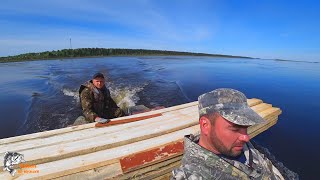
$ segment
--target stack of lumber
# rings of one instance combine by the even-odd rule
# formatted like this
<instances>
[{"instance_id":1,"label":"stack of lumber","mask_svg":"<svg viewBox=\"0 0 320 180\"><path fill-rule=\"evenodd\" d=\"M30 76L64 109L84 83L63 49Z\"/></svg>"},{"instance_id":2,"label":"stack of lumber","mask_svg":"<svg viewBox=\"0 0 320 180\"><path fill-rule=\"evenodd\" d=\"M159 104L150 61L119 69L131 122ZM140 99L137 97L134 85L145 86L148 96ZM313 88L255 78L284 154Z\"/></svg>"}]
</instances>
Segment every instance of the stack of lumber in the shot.
<instances>
[{"instance_id":1,"label":"stack of lumber","mask_svg":"<svg viewBox=\"0 0 320 180\"><path fill-rule=\"evenodd\" d=\"M33 172L24 171L29 167L20 169L20 173L17 173L13 178L7 171L3 171L3 163L1 166L0 179L112 179L168 179L173 168L179 166L183 151L183 139L184 135L199 132L197 102L190 103L167 108L115 119L111 120L120 122L129 118L139 119L139 117L148 117L147 119L106 127L97 128L94 123L70 127L49 131L3 139L0 139L0 162L3 162L4 153L8 151L21 153L28 164L35 165L32 170L37 170ZM264 103L258 99L248 99L248 105L268 122L265 124L249 127L248 133L253 137L269 128L276 123L281 112L279 108L272 107L272 105Z\"/></svg>"}]
</instances>

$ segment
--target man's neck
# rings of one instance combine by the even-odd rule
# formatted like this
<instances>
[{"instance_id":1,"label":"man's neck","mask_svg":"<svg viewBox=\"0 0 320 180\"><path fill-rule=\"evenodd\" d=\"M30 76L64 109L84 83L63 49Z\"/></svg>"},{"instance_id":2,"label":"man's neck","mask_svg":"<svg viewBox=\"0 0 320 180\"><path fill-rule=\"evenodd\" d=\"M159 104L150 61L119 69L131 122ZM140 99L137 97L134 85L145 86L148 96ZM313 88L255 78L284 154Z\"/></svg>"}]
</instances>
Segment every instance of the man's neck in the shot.
<instances>
[{"instance_id":1,"label":"man's neck","mask_svg":"<svg viewBox=\"0 0 320 180\"><path fill-rule=\"evenodd\" d=\"M201 137L200 135L199 143L198 144L202 147L208 150L209 151L213 152L213 153L218 155L221 154L219 151L214 148L215 147L210 146L210 143L204 140L206 138L201 138Z\"/></svg>"},{"instance_id":2,"label":"man's neck","mask_svg":"<svg viewBox=\"0 0 320 180\"><path fill-rule=\"evenodd\" d=\"M102 91L104 90L104 87L100 88L99 88L95 86L94 86L97 90Z\"/></svg>"}]
</instances>

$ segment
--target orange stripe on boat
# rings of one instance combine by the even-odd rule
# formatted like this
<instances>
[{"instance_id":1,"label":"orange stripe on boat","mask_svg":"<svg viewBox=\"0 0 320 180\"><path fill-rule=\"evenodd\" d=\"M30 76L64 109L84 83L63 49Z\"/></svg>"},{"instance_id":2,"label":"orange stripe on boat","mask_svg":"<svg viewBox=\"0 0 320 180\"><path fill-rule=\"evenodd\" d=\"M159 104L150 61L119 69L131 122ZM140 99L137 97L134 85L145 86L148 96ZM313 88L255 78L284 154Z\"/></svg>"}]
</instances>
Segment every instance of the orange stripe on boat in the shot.
<instances>
[{"instance_id":1,"label":"orange stripe on boat","mask_svg":"<svg viewBox=\"0 0 320 180\"><path fill-rule=\"evenodd\" d=\"M182 154L184 150L184 147L183 140L181 140L159 147L155 148L145 151L137 153L121 158L120 161L121 167L124 173L127 172L131 171L144 166L149 165L166 160L173 156Z\"/></svg>"},{"instance_id":2,"label":"orange stripe on boat","mask_svg":"<svg viewBox=\"0 0 320 180\"><path fill-rule=\"evenodd\" d=\"M112 120L108 123L103 124L101 123L97 123L96 122L95 127L104 127L109 126L122 124L138 121L147 119L160 116L162 115L161 113L157 113L157 114L148 115L137 117L124 119L122 120L112 121Z\"/></svg>"}]
</instances>

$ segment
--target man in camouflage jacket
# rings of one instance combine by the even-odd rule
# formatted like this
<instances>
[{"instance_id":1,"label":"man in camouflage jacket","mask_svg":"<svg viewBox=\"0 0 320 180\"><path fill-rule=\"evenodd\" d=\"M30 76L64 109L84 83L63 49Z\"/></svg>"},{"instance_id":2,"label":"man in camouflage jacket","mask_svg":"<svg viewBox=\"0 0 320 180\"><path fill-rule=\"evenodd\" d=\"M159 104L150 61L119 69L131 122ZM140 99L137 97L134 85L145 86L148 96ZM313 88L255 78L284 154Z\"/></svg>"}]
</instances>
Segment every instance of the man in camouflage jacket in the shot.
<instances>
[{"instance_id":1,"label":"man in camouflage jacket","mask_svg":"<svg viewBox=\"0 0 320 180\"><path fill-rule=\"evenodd\" d=\"M117 105L111 97L109 90L106 88L104 75L101 73L96 73L93 77L93 79L81 85L79 91L82 109L85 117L87 121L92 122L96 121L99 122L105 123L109 121L109 119L115 118L116 117L120 117L125 115L124 113Z\"/></svg>"},{"instance_id":2,"label":"man in camouflage jacket","mask_svg":"<svg viewBox=\"0 0 320 180\"><path fill-rule=\"evenodd\" d=\"M230 89L218 89L202 95L198 97L199 107L199 114L200 134L185 136L184 145L184 155L182 159L182 163L180 167L173 170L171 179L175 179L180 180L184 179L193 180L216 179L264 179L276 180L291 179L298 179L298 175L284 167L281 168L281 172L265 155L268 154L258 151L249 141L249 137L247 133L247 128L252 125L263 123L265 122L262 118L249 107L247 103L247 99L244 94L236 90Z\"/></svg>"}]
</instances>

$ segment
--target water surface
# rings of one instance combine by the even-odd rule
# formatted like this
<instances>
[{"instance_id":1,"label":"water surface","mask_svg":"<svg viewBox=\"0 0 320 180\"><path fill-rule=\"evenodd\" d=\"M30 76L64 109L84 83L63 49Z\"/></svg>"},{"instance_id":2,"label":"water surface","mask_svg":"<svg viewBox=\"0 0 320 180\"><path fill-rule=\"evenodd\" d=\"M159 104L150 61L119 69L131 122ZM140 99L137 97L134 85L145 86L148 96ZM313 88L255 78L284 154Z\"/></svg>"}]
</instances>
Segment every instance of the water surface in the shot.
<instances>
[{"instance_id":1,"label":"water surface","mask_svg":"<svg viewBox=\"0 0 320 180\"><path fill-rule=\"evenodd\" d=\"M319 118L318 114L320 107L320 63L265 60L261 59L248 59L201 57L151 56L149 57L115 57L57 60L4 63L0 64L0 107L1 119L0 138L8 137L48 130L65 127L71 124L81 113L79 102L78 91L80 84L90 79L93 74L98 71L105 73L108 77L107 84L113 96L121 107L127 107L142 104L148 107L164 106L168 107L197 100L199 95L217 88L233 88L244 92L248 98L257 98L281 108L283 112L280 116L278 123L267 131L254 138L258 143L266 147L281 161L290 169L298 173L302 179L315 179L317 163L320 159L317 154L320 147Z\"/></svg>"}]
</instances>

